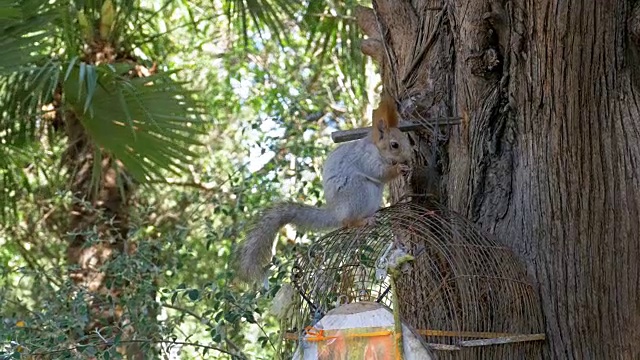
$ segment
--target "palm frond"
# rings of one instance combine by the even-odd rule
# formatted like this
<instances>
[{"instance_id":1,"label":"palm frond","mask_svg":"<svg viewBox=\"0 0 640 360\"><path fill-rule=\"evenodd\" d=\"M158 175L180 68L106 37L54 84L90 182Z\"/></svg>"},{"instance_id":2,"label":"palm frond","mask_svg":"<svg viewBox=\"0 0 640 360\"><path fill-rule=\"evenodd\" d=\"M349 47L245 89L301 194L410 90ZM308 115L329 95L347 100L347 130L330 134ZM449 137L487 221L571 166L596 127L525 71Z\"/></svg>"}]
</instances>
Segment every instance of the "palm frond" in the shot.
<instances>
[{"instance_id":1,"label":"palm frond","mask_svg":"<svg viewBox=\"0 0 640 360\"><path fill-rule=\"evenodd\" d=\"M6 141L12 144L24 143L35 138L40 130L45 126L42 115L46 110L42 105L51 103L60 75L60 67L57 63L50 61L39 67L33 67L29 71L17 72L0 78L0 131L4 131Z\"/></svg>"},{"instance_id":2,"label":"palm frond","mask_svg":"<svg viewBox=\"0 0 640 360\"><path fill-rule=\"evenodd\" d=\"M344 76L346 82L357 98L364 97L360 90L366 88L364 75L365 71L366 58L362 55L359 45L362 36L357 27L353 12L357 4L361 4L363 1L353 0L341 2L321 1L310 1L309 5L303 15L301 23L302 30L308 34L309 40L306 51L308 55L314 58L321 67L327 64L333 64Z\"/></svg>"},{"instance_id":3,"label":"palm frond","mask_svg":"<svg viewBox=\"0 0 640 360\"><path fill-rule=\"evenodd\" d=\"M282 46L287 43L290 30L287 24L295 22L295 17L303 2L284 0L230 0L223 2L223 9L229 20L229 26L234 30L238 31L243 38L246 46L249 42L249 34L250 30L255 30L261 38L264 32L268 31L269 35L275 37Z\"/></svg>"},{"instance_id":4,"label":"palm frond","mask_svg":"<svg viewBox=\"0 0 640 360\"><path fill-rule=\"evenodd\" d=\"M64 83L65 104L79 119L83 127L91 139L101 147L100 151L108 152L123 162L128 171L139 181L162 178L164 169L179 174L196 155L191 151L191 147L199 145L198 137L205 133L201 126L202 104L193 97L193 92L186 90L182 84L171 79L171 73L156 74L149 77L130 79L118 72L116 67L107 65L94 66L83 64L72 70Z\"/></svg>"},{"instance_id":5,"label":"palm frond","mask_svg":"<svg viewBox=\"0 0 640 360\"><path fill-rule=\"evenodd\" d=\"M0 81L0 190L0 218L4 220L10 213L16 215L17 199L30 189L31 180L26 171L27 165L33 163L36 143L31 141L42 128L42 104L50 102L59 74L59 65L45 55L46 39L51 23L56 20L57 8L46 0L0 0Z\"/></svg>"},{"instance_id":6,"label":"palm frond","mask_svg":"<svg viewBox=\"0 0 640 360\"><path fill-rule=\"evenodd\" d=\"M29 69L0 77L0 185L4 190L0 191L0 219L4 219L10 214L16 214L7 210L15 210L16 200L22 194L30 189L30 183L35 179L28 177L24 170L28 164L33 164L38 155L38 144L35 140L44 134L49 125L47 117L43 116L48 109L43 108L44 104L51 103L58 79L60 68L55 62L49 61L42 66Z\"/></svg>"},{"instance_id":7,"label":"palm frond","mask_svg":"<svg viewBox=\"0 0 640 360\"><path fill-rule=\"evenodd\" d=\"M49 25L55 18L58 10L53 6L49 6L46 0L30 0L22 1L0 0L0 32L2 36L0 40L0 76L21 71L31 71L31 65L40 62L44 57L42 50L47 33L50 29Z\"/></svg>"}]
</instances>

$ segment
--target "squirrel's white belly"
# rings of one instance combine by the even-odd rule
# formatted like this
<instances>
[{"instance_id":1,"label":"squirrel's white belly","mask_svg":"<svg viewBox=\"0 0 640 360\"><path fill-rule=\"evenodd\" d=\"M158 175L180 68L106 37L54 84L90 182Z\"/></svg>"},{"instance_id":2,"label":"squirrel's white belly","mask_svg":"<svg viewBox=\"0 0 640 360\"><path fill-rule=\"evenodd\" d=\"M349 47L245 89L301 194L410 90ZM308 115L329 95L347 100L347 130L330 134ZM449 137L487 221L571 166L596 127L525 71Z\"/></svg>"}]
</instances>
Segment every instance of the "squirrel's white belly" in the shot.
<instances>
[{"instance_id":1,"label":"squirrel's white belly","mask_svg":"<svg viewBox=\"0 0 640 360\"><path fill-rule=\"evenodd\" d=\"M325 184L325 195L327 202L327 206L333 210L336 216L339 221L362 219L371 216L380 208L383 194L383 184L360 180L350 179L337 186L332 186L331 181Z\"/></svg>"}]
</instances>

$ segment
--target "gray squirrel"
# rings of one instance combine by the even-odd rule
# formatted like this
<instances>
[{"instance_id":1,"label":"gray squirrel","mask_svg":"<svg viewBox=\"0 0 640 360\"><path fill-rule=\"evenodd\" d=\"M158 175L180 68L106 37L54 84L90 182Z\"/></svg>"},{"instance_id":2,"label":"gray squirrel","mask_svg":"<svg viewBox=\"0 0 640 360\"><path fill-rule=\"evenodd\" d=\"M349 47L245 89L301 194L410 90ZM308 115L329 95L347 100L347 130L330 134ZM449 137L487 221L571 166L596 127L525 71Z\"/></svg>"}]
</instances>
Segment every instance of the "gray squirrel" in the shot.
<instances>
[{"instance_id":1,"label":"gray squirrel","mask_svg":"<svg viewBox=\"0 0 640 360\"><path fill-rule=\"evenodd\" d=\"M237 254L237 270L241 279L248 282L256 282L264 279L272 254L272 247L279 230L287 224L294 224L297 229L314 230L334 229L341 226L350 227L375 224L374 214L382 204L384 185L399 176L409 171L408 164L412 156L411 146L407 135L398 130L398 117L395 101L390 95L384 95L378 108L373 111L373 124L367 136L359 140L343 144L331 152L324 163L323 175L323 187L327 205L320 208L304 204L288 202L279 203L265 210L253 223Z\"/></svg>"}]
</instances>

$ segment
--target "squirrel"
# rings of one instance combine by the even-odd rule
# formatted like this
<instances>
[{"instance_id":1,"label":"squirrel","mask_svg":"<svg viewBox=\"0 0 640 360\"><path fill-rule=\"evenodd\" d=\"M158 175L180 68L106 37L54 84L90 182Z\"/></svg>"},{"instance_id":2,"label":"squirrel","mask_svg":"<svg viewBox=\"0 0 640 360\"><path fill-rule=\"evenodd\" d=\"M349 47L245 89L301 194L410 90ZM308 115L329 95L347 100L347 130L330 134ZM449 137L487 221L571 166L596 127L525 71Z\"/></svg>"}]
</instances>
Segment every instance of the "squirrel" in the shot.
<instances>
[{"instance_id":1,"label":"squirrel","mask_svg":"<svg viewBox=\"0 0 640 360\"><path fill-rule=\"evenodd\" d=\"M326 206L320 208L298 203L288 202L279 203L267 209L255 220L237 254L237 270L241 279L248 282L262 280L266 274L266 267L269 263L272 255L272 247L279 230L286 224L294 224L298 229L313 230L322 230L369 225L376 223L374 215L382 203L384 185L395 178L408 172L410 168L408 164L412 156L411 146L407 135L398 129L398 116L395 100L389 95L384 94L378 108L373 111L372 127L364 138L340 145L330 153L325 161L322 175Z\"/></svg>"}]
</instances>

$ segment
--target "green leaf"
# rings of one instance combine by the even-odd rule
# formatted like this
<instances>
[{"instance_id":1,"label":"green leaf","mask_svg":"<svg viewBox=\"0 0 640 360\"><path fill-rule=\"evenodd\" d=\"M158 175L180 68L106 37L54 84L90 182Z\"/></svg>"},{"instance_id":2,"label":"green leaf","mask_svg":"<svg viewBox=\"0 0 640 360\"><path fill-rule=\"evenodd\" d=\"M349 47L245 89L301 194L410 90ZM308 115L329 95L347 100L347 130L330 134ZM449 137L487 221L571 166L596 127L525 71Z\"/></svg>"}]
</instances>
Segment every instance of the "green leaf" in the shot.
<instances>
[{"instance_id":1,"label":"green leaf","mask_svg":"<svg viewBox=\"0 0 640 360\"><path fill-rule=\"evenodd\" d=\"M200 293L198 289L190 289L187 293L188 296L191 301L195 301L199 299L200 295Z\"/></svg>"},{"instance_id":2,"label":"green leaf","mask_svg":"<svg viewBox=\"0 0 640 360\"><path fill-rule=\"evenodd\" d=\"M85 88L84 82L86 71L87 66L90 66L84 62L80 62L79 67L78 82L77 91L78 93L77 98L78 98L82 97L84 86Z\"/></svg>"},{"instance_id":3,"label":"green leaf","mask_svg":"<svg viewBox=\"0 0 640 360\"><path fill-rule=\"evenodd\" d=\"M2 1L0 4L0 20L19 20L22 16L22 12L20 8L15 4L15 1Z\"/></svg>"},{"instance_id":4,"label":"green leaf","mask_svg":"<svg viewBox=\"0 0 640 360\"><path fill-rule=\"evenodd\" d=\"M87 80L86 84L87 88L87 95L85 101L83 112L86 113L89 108L94 94L97 86L97 76L96 71L94 66L87 66L86 72Z\"/></svg>"},{"instance_id":5,"label":"green leaf","mask_svg":"<svg viewBox=\"0 0 640 360\"><path fill-rule=\"evenodd\" d=\"M72 58L70 62L67 66L67 69L65 73L64 79L65 83L68 79L72 71L75 67L77 60L78 62L78 57L76 56Z\"/></svg>"},{"instance_id":6,"label":"green leaf","mask_svg":"<svg viewBox=\"0 0 640 360\"><path fill-rule=\"evenodd\" d=\"M252 323L256 323L256 321L252 313L248 312L243 315L243 316L247 322Z\"/></svg>"}]
</instances>

